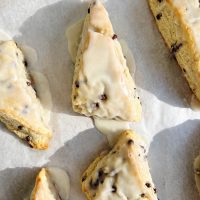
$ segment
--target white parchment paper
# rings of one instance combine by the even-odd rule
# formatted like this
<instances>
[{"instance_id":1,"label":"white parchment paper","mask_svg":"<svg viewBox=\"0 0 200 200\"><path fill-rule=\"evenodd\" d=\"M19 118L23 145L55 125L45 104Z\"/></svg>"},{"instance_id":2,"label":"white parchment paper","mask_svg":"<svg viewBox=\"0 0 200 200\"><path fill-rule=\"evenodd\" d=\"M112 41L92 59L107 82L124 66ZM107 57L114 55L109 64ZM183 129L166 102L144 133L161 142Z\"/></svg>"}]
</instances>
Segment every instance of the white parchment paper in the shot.
<instances>
[{"instance_id":1,"label":"white parchment paper","mask_svg":"<svg viewBox=\"0 0 200 200\"><path fill-rule=\"evenodd\" d=\"M107 139L95 129L90 118L80 116L73 112L71 106L71 85L73 73L73 66L67 48L67 42L65 36L66 27L74 23L85 15L87 11L87 4L80 0L65 0L61 1L55 0L0 0L0 29L8 31L17 42L32 46L38 53L38 63L34 68L47 76L50 86L53 102L53 114L51 124L53 128L54 134L49 150L45 151L32 150L1 125L0 132L0 200L22 200L30 190L39 167L44 166L56 166L65 169L69 174L71 181L71 189L70 200L81 200L86 199L80 188L79 177L84 170L101 150L107 148ZM149 161L153 178L158 189L159 198L163 200L195 200L199 199L195 185L193 174L193 161L200 149L200 112L195 112L190 109L190 103L191 93L176 62L170 55L156 27L148 7L146 0L109 0L106 4L115 30L120 38L126 40L135 56L137 67L135 76L143 106L143 121L133 125L137 132L146 136L157 134L150 148Z\"/></svg>"}]
</instances>

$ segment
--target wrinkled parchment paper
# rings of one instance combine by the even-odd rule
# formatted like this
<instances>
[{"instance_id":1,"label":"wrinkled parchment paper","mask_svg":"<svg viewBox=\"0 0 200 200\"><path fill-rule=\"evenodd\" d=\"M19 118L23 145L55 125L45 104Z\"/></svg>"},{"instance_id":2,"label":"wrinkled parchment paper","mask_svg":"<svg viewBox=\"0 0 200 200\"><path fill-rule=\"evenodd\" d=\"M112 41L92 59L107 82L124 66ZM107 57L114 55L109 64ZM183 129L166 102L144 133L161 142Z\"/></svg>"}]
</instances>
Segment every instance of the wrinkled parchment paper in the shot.
<instances>
[{"instance_id":1,"label":"wrinkled parchment paper","mask_svg":"<svg viewBox=\"0 0 200 200\"><path fill-rule=\"evenodd\" d=\"M32 150L1 125L0 130L0 200L22 200L30 190L39 167L44 166L56 166L65 169L69 174L71 181L71 189L70 200L82 200L86 198L81 192L79 178L83 171L101 150L107 148L106 138L95 129L90 118L80 116L72 111L70 98L73 67L67 48L67 42L65 36L66 27L67 27L86 15L88 5L80 0L65 0L61 1L55 0L0 0L0 29L9 32L17 42L31 46L38 52L38 62L34 69L46 74L49 82L53 101L53 113L51 123L54 134L49 150L45 151ZM156 135L151 145L149 155L149 162L153 178L158 189L159 198L163 200L195 200L199 199L195 185L193 173L193 161L200 149L200 112L195 112L190 109L190 103L191 93L176 62L170 55L156 27L148 7L146 0L109 0L106 4L115 30L120 38L126 40L135 56L137 67L135 76L143 106L143 122L132 125L138 133L145 135Z\"/></svg>"}]
</instances>

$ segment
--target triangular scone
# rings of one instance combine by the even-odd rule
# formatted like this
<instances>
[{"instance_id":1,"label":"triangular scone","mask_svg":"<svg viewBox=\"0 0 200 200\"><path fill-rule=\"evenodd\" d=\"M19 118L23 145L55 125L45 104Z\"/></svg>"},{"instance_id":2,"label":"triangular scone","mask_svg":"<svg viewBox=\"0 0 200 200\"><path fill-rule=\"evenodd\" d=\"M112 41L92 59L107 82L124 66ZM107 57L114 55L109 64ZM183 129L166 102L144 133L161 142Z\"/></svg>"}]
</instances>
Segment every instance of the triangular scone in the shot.
<instances>
[{"instance_id":1,"label":"triangular scone","mask_svg":"<svg viewBox=\"0 0 200 200\"><path fill-rule=\"evenodd\" d=\"M81 180L82 184L82 190L86 193L88 200L122 200L126 199L131 200L157 200L156 190L152 181L147 160L147 154L146 145L142 139L137 135L131 131L124 131L121 135L117 143L109 153L102 155L95 160L89 167L83 175Z\"/></svg>"},{"instance_id":2,"label":"triangular scone","mask_svg":"<svg viewBox=\"0 0 200 200\"><path fill-rule=\"evenodd\" d=\"M68 199L69 195L69 180L67 174L62 170L58 168L43 168L39 173L37 177L36 176L36 180L34 188L31 194L30 200L64 200Z\"/></svg>"},{"instance_id":3,"label":"triangular scone","mask_svg":"<svg viewBox=\"0 0 200 200\"><path fill-rule=\"evenodd\" d=\"M107 12L100 1L95 1L90 6L84 24L81 41L79 47L76 60L74 78L73 84L72 101L74 111L89 116L93 116L106 119L118 119L128 121L139 121L141 117L141 106L139 98L136 91L136 87L128 68L120 44L117 39L117 35L115 35Z\"/></svg>"},{"instance_id":4,"label":"triangular scone","mask_svg":"<svg viewBox=\"0 0 200 200\"><path fill-rule=\"evenodd\" d=\"M188 82L191 89L194 93L200 102L200 19L200 0L148 0L151 9L155 19L160 32L172 54L176 59L182 70Z\"/></svg>"},{"instance_id":5,"label":"triangular scone","mask_svg":"<svg viewBox=\"0 0 200 200\"><path fill-rule=\"evenodd\" d=\"M25 68L25 61L22 53L14 41L5 41L0 43L0 119L7 127L7 128L15 133L21 138L27 141L31 147L41 149L47 149L49 141L51 137L51 133L48 127L48 123L45 117L45 111L37 98L34 90L31 85L31 82Z\"/></svg>"}]
</instances>

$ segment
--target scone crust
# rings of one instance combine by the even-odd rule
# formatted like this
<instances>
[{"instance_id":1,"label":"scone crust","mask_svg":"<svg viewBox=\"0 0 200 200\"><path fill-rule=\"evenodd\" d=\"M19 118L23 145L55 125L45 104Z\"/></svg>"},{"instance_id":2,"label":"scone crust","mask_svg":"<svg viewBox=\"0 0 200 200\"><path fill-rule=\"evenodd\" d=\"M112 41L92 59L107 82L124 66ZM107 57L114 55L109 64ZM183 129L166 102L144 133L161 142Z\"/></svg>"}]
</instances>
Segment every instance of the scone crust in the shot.
<instances>
[{"instance_id":1,"label":"scone crust","mask_svg":"<svg viewBox=\"0 0 200 200\"><path fill-rule=\"evenodd\" d=\"M172 54L176 57L177 61L183 72L183 73L187 80L191 89L199 101L200 99L200 69L199 71L200 65L200 52L199 48L195 39L194 30L192 29L192 25L188 23L186 14L187 10L187 6L182 1L183 5L177 6L174 0L148 0L151 10L154 16L159 30L166 44L170 50Z\"/></svg>"},{"instance_id":2,"label":"scone crust","mask_svg":"<svg viewBox=\"0 0 200 200\"><path fill-rule=\"evenodd\" d=\"M153 183L149 170L148 164L146 160L146 147L144 142L142 138L132 131L130 130L122 132L117 143L109 153L103 154L96 158L84 173L81 178L82 190L86 195L89 200L95 200L95 196L101 190L97 187L95 195L91 188L91 180L95 181L94 180L94 174L98 174L100 169L106 169L108 166L106 162L111 157L116 153L122 151L123 148L126 148L125 153L122 154L124 159L128 159L127 163L132 167L127 169L129 169L129 174L132 179L135 179L135 183L137 183L138 192L138 196L136 198L128 197L132 200L138 200L142 199L149 200L157 200L156 190ZM133 193L135 190L134 185L133 187ZM108 174L109 178L112 175ZM125 180L126 182L131 181L129 180ZM128 145L128 148L125 146ZM105 183L100 183L103 184Z\"/></svg>"}]
</instances>

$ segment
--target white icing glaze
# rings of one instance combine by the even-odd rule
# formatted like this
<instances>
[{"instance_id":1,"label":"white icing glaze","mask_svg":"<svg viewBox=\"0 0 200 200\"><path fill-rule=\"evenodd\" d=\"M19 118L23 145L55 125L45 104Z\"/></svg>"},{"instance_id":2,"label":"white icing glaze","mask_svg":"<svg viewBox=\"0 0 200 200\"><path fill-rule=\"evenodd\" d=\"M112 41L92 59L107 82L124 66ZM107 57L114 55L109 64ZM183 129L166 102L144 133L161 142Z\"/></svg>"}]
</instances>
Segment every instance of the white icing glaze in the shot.
<instances>
[{"instance_id":1,"label":"white icing glaze","mask_svg":"<svg viewBox=\"0 0 200 200\"><path fill-rule=\"evenodd\" d=\"M199 192L200 194L200 156L198 156L195 160L194 164L195 178L196 184Z\"/></svg>"},{"instance_id":2,"label":"white icing glaze","mask_svg":"<svg viewBox=\"0 0 200 200\"><path fill-rule=\"evenodd\" d=\"M33 85L37 92L37 96L38 96L42 104L46 111L46 118L49 122L50 121L51 111L53 106L51 93L50 90L49 83L47 79L44 74L43 74L39 72L34 71L30 71L33 81L34 82Z\"/></svg>"},{"instance_id":3,"label":"white icing glaze","mask_svg":"<svg viewBox=\"0 0 200 200\"><path fill-rule=\"evenodd\" d=\"M35 93L31 86L27 86L30 82L26 73L25 68L23 62L24 58L20 50L18 49L13 41L8 41L6 42L1 42L0 45L0 95L1 93L0 100L0 109L7 109L13 112L17 113L17 115L22 116L27 123L34 123L34 126L41 128L44 126L48 127L48 119L45 118L45 112L41 105L39 101L35 96Z\"/></svg>"},{"instance_id":4,"label":"white icing glaze","mask_svg":"<svg viewBox=\"0 0 200 200\"><path fill-rule=\"evenodd\" d=\"M115 144L117 139L119 135L122 131L130 129L130 124L129 122L113 120L106 120L102 119L94 118L94 123L97 129L106 136L110 145L111 146Z\"/></svg>"},{"instance_id":5,"label":"white icing glaze","mask_svg":"<svg viewBox=\"0 0 200 200\"><path fill-rule=\"evenodd\" d=\"M59 168L55 168L51 167L52 168L47 168L47 170L50 176L52 181L55 185L62 200L67 200L69 199L70 189L70 182L69 177L65 171Z\"/></svg>"},{"instance_id":6,"label":"white icing glaze","mask_svg":"<svg viewBox=\"0 0 200 200\"><path fill-rule=\"evenodd\" d=\"M68 27L66 31L66 36L68 43L68 50L70 55L73 62L75 63L77 53L78 49L78 46L80 42L80 38L83 26L83 24L84 20L82 20L84 19L80 20Z\"/></svg>"},{"instance_id":7,"label":"white icing glaze","mask_svg":"<svg viewBox=\"0 0 200 200\"><path fill-rule=\"evenodd\" d=\"M127 42L125 40L121 39L119 41L121 45L123 53L124 56L127 62L127 65L131 74L134 75L136 71L136 65L133 53L132 52L128 46Z\"/></svg>"},{"instance_id":8,"label":"white icing glaze","mask_svg":"<svg viewBox=\"0 0 200 200\"><path fill-rule=\"evenodd\" d=\"M27 45L23 44L24 45L19 45L21 50L22 50L23 53L26 60L28 64L29 69L30 67L33 68L35 64L36 64L38 60L38 56L36 50L33 48Z\"/></svg>"},{"instance_id":9,"label":"white icing glaze","mask_svg":"<svg viewBox=\"0 0 200 200\"><path fill-rule=\"evenodd\" d=\"M6 32L2 30L0 30L0 41L5 41L12 40L12 37Z\"/></svg>"},{"instance_id":10,"label":"white icing glaze","mask_svg":"<svg viewBox=\"0 0 200 200\"><path fill-rule=\"evenodd\" d=\"M136 114L137 114L133 107L132 101L133 102L139 103L136 92L134 89L135 85L132 81L128 83L126 82L125 73L127 72L126 61L121 50L121 47L118 41L113 39L109 37L93 31L89 31L89 35L90 39L87 50L83 54L83 62L82 77L79 78L83 80L83 82L84 83L80 82L79 96L85 96L86 93L88 98L87 105L87 111L90 113L94 113L95 116L100 116L103 118L109 117L114 119L116 115L117 116L122 116L123 119L129 118L128 114L131 114L133 119ZM105 94L109 101L100 101L101 96ZM98 102L101 109L96 109L94 103L94 102ZM128 87L127 88L127 84L133 84ZM84 84L85 80L87 84Z\"/></svg>"}]
</instances>

